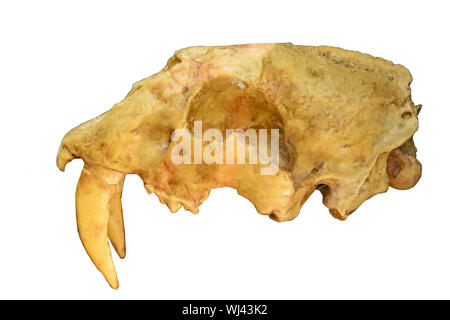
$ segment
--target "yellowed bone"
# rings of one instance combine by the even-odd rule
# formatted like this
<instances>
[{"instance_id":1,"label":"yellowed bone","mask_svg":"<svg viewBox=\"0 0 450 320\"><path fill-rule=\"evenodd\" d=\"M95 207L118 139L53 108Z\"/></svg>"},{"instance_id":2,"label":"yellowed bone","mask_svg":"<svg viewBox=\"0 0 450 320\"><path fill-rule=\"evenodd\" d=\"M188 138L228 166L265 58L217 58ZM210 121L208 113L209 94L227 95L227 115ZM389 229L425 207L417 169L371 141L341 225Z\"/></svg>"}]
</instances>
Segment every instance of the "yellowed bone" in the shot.
<instances>
[{"instance_id":1,"label":"yellowed bone","mask_svg":"<svg viewBox=\"0 0 450 320\"><path fill-rule=\"evenodd\" d=\"M422 106L412 102L410 85L412 78L406 67L358 52L329 47L299 46L288 44L253 44L211 47L192 47L178 50L159 73L135 83L125 99L103 114L74 128L65 135L58 152L57 165L62 171L72 159L82 158L86 164L77 189L77 214L80 236L89 255L113 288L117 288L118 284L108 244L108 237L120 257L125 257L125 238L121 201L124 174L137 174L143 180L146 191L155 193L173 213L182 207L195 213L213 188L230 187L252 202L258 212L278 221L293 220L310 195L317 189L323 194L323 203L335 218L344 220L366 200L391 188L404 189L414 187L421 175L421 165L417 160L413 137L418 128L418 116ZM172 162L171 154L178 146L171 135L178 129L187 131L186 141L192 136L192 145L199 141L201 147L208 146L199 139L208 129L216 129L225 137L228 129L279 130L279 166L273 175L260 175L263 164L237 164L233 162L189 164ZM202 132L194 138L195 124L202 121ZM251 146L246 142L246 151Z\"/></svg>"},{"instance_id":2,"label":"yellowed bone","mask_svg":"<svg viewBox=\"0 0 450 320\"><path fill-rule=\"evenodd\" d=\"M115 185L115 189L113 192L109 201L109 208L108 231L108 236L113 246L120 258L125 258L126 253L125 234L123 218L123 214L121 201L124 179L123 177L120 182Z\"/></svg>"},{"instance_id":3,"label":"yellowed bone","mask_svg":"<svg viewBox=\"0 0 450 320\"><path fill-rule=\"evenodd\" d=\"M83 169L78 184L76 192L76 209L78 232L83 245L94 264L104 276L112 288L117 289L119 285L108 242L108 231L112 236L112 242L116 244L119 254L124 256L125 250L123 242L125 238L122 236L123 228L117 227L118 210L113 210L113 222L109 223L111 198L115 195L117 196L117 188L123 184L123 175L100 167L86 165ZM117 209L117 203L113 202L113 206ZM111 231L108 230L108 226L112 226Z\"/></svg>"}]
</instances>

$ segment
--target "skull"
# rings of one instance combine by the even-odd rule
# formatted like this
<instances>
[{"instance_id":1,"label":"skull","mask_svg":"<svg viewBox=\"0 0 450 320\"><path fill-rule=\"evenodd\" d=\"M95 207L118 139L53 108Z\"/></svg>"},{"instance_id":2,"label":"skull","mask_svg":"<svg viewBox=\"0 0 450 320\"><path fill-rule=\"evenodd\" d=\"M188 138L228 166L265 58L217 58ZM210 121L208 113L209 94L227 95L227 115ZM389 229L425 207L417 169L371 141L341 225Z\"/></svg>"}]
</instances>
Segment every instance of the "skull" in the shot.
<instances>
[{"instance_id":1,"label":"skull","mask_svg":"<svg viewBox=\"0 0 450 320\"><path fill-rule=\"evenodd\" d=\"M389 186L399 189L408 189L416 184L421 174L421 165L415 158L416 151L412 137L418 126L417 116L420 108L412 103L410 91L411 76L406 68L365 54L331 47L296 46L291 44L251 44L219 47L191 47L177 51L161 72L135 83L126 98L107 112L73 129L64 137L58 153L57 164L62 171L73 158L82 158L85 163L76 192L77 223L80 237L89 256L114 289L119 286L108 243L108 237L121 258L125 256L125 242L121 201L122 186L126 174L136 174L141 177L148 192L153 192L175 213L181 206L196 214L212 188L231 187L254 204L258 212L278 221L286 221L295 218L308 197L317 189L323 194L323 202L334 217L343 220L373 195L387 191ZM222 133L228 143L231 136L226 135L227 130L276 130L278 145L277 170L270 174L260 174L270 164L260 161L239 163L232 161L174 163L173 156L180 146L173 133L180 128L189 134L182 139L191 146L200 146L201 153L213 144L212 140L202 141L209 129ZM249 160L255 145L244 136L244 159ZM195 124L201 121L200 137L195 134ZM271 135L266 146L273 146L275 136ZM225 154L223 147L214 150Z\"/></svg>"}]
</instances>

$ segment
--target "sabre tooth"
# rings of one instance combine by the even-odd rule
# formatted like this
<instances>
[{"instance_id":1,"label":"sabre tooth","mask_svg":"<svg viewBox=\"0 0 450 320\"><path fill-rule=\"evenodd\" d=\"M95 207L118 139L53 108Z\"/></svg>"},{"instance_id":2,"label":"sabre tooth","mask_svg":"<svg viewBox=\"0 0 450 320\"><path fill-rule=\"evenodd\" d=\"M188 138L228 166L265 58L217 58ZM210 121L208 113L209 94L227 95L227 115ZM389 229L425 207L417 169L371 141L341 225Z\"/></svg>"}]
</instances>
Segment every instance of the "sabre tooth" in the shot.
<instances>
[{"instance_id":1,"label":"sabre tooth","mask_svg":"<svg viewBox=\"0 0 450 320\"><path fill-rule=\"evenodd\" d=\"M125 234L123 217L123 213L121 201L123 187L124 181L123 177L120 182L116 184L113 192L109 201L109 213L108 226L107 228L108 232L108 236L115 250L121 259L125 258L126 253Z\"/></svg>"},{"instance_id":2,"label":"sabre tooth","mask_svg":"<svg viewBox=\"0 0 450 320\"><path fill-rule=\"evenodd\" d=\"M118 186L123 179L123 175L110 170L99 167L85 165L82 172L77 186L76 195L76 209L77 223L79 235L84 247L92 261L105 278L112 288L117 289L119 285L108 242L108 226L109 210L111 198L115 193Z\"/></svg>"}]
</instances>

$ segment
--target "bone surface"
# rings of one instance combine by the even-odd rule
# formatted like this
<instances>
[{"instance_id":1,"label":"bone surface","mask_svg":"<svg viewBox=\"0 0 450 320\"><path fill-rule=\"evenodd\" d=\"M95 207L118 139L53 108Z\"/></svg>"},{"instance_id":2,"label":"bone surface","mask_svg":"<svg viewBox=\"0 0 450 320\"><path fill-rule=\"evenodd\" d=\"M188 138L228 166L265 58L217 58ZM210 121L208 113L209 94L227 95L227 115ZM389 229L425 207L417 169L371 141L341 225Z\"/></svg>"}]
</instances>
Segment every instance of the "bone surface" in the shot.
<instances>
[{"instance_id":1,"label":"bone surface","mask_svg":"<svg viewBox=\"0 0 450 320\"><path fill-rule=\"evenodd\" d=\"M361 53L330 47L297 46L290 44L250 44L217 47L191 47L177 51L160 72L134 84L126 98L107 112L69 131L62 141L57 158L57 165L62 171L72 159L82 158L85 164L76 192L77 223L80 237L91 259L113 288L118 288L118 283L108 243L108 237L121 258L125 257L125 237L121 201L123 182L126 174L139 174L148 193L154 192L173 213L182 207L196 214L212 188L231 187L254 204L257 211L277 221L293 220L309 196L317 189L323 194L323 203L334 217L343 220L369 198L392 187L403 190L413 187L422 175L412 137L419 127L417 117L420 107L412 103L410 90L411 76L406 67ZM260 169L268 165L260 162L253 164L221 163L175 164L170 156L177 143L171 140L175 129L187 129L193 146L196 142L193 132L196 121L202 121L202 132L216 128L225 135L226 129L277 129L279 133L279 169L273 175L262 175Z\"/></svg>"}]
</instances>

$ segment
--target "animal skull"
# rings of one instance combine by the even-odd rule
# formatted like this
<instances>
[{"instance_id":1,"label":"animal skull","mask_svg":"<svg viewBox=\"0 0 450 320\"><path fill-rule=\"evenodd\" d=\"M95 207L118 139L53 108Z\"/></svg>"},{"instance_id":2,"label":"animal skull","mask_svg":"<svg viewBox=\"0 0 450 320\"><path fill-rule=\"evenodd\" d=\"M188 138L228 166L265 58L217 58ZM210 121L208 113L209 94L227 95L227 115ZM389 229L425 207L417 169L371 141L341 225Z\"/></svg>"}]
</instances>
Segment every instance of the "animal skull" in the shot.
<instances>
[{"instance_id":1,"label":"animal skull","mask_svg":"<svg viewBox=\"0 0 450 320\"><path fill-rule=\"evenodd\" d=\"M198 207L208 196L211 188L232 187L254 204L258 212L280 222L295 218L308 197L318 188L323 195L323 202L334 217L343 220L369 198L388 189L389 185L398 189L408 189L416 184L421 174L421 165L415 158L416 151L412 137L418 126L417 115L421 106L414 106L410 93L411 74L404 67L362 53L329 47L296 46L291 44L251 44L219 47L191 47L177 51L161 72L136 83L124 100L105 113L71 130L63 139L57 157L57 165L63 172L67 163L76 158L82 158L85 163L76 192L76 207L79 235L88 254L113 288L119 286L108 243L108 237L121 258L125 257L125 241L121 201L122 186L126 174L139 174L148 193L154 192L174 213L182 206L193 213L198 213ZM174 130L183 128L192 133L195 121L202 121L202 130L217 129L224 134L227 129L279 129L279 170L273 175L259 174L265 163L249 164L223 163L175 164L170 155L177 144L172 139ZM190 137L195 145L197 138L193 133Z\"/></svg>"}]
</instances>

